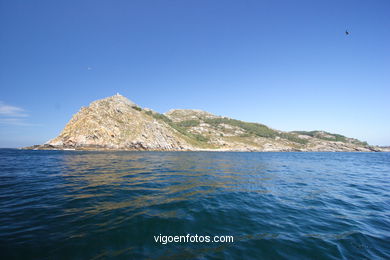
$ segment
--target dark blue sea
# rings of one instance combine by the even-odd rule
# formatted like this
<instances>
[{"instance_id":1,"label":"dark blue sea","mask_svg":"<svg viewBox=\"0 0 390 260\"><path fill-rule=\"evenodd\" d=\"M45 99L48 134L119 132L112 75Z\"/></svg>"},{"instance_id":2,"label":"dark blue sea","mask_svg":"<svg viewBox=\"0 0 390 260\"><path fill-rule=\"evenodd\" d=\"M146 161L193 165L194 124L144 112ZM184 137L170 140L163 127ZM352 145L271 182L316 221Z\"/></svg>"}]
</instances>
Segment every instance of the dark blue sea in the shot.
<instances>
[{"instance_id":1,"label":"dark blue sea","mask_svg":"<svg viewBox=\"0 0 390 260\"><path fill-rule=\"evenodd\" d=\"M0 259L277 259L390 259L390 153L246 153L224 152L103 152L69 151L34 151L10 149L0 149ZM169 242L165 244L154 241L157 236L188 236L233 236L234 242Z\"/></svg>"}]
</instances>

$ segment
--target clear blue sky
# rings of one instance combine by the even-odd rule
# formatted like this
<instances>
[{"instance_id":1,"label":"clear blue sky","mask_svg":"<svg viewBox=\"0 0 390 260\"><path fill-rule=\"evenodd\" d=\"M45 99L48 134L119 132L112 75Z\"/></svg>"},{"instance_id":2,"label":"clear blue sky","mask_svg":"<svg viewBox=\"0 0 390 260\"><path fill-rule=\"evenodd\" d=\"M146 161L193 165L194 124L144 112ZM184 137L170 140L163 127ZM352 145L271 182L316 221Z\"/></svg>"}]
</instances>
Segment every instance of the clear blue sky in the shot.
<instances>
[{"instance_id":1,"label":"clear blue sky","mask_svg":"<svg viewBox=\"0 0 390 260\"><path fill-rule=\"evenodd\" d=\"M390 145L390 1L297 0L293 1L221 0L111 1L107 0L37 1L0 0L0 147L15 147L42 143L56 136L74 113L94 100L120 93L141 106L164 112L172 108L196 108L242 120L263 123L279 130L325 130L365 140L372 144ZM351 33L345 36L345 30Z\"/></svg>"}]
</instances>

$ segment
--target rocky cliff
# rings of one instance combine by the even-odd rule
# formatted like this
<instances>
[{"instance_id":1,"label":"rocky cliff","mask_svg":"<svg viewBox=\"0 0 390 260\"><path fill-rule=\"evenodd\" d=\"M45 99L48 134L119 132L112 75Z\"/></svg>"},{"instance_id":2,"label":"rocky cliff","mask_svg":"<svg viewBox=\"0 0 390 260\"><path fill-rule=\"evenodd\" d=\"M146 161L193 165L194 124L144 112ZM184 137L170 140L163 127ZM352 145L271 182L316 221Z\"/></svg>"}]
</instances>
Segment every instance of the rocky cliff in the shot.
<instances>
[{"instance_id":1,"label":"rocky cliff","mask_svg":"<svg viewBox=\"0 0 390 260\"><path fill-rule=\"evenodd\" d=\"M150 109L144 109L121 95L117 95L93 102L87 107L81 108L79 112L75 114L62 131L60 135L43 145L39 145L27 148L34 149L74 149L87 150L92 149L133 150L205 150L228 151L381 151L381 148L372 146L358 140L340 135L328 133L323 131L303 131L285 132L273 129L259 123L250 123L225 117L217 116L201 110L171 110L163 115Z\"/></svg>"}]
</instances>

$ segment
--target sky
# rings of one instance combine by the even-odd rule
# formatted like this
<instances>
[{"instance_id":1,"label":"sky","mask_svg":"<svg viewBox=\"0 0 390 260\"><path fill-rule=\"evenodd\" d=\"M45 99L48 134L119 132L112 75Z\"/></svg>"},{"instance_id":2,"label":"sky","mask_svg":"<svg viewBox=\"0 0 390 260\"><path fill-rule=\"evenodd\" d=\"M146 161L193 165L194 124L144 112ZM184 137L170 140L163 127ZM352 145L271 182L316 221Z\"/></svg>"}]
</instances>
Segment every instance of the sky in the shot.
<instances>
[{"instance_id":1,"label":"sky","mask_svg":"<svg viewBox=\"0 0 390 260\"><path fill-rule=\"evenodd\" d=\"M377 145L390 145L390 1L328 0L263 1L255 0L196 0L124 1L94 0L40 1L0 0L0 147L17 147L43 143L57 136L75 112L92 101L120 93L141 106L151 108L162 113L174 108L202 109L212 113L246 121L263 123L273 128L285 131L300 130L323 130L356 138Z\"/></svg>"}]
</instances>

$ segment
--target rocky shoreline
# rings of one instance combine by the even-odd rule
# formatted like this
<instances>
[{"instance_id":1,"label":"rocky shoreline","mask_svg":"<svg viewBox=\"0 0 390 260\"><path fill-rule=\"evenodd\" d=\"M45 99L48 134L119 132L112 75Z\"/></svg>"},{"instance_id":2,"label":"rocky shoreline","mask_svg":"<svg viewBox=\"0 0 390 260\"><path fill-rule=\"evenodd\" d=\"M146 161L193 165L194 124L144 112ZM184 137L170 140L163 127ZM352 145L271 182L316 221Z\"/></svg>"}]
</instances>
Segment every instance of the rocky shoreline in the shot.
<instances>
[{"instance_id":1,"label":"rocky shoreline","mask_svg":"<svg viewBox=\"0 0 390 260\"><path fill-rule=\"evenodd\" d=\"M118 148L95 146L68 147L60 146L55 146L47 144L42 145L36 145L25 147L19 148L26 150L51 150L74 151L155 151L159 152L164 151L176 151L184 152L189 151L200 152L204 151L211 152L390 152L390 148L374 147L370 147L359 149L351 150L353 149L346 149L342 150L338 149L318 150L300 149L288 149L272 150L250 149L251 148L243 149L222 149L224 148L216 149L201 149L197 148L193 149L157 149L135 148Z\"/></svg>"}]
</instances>

